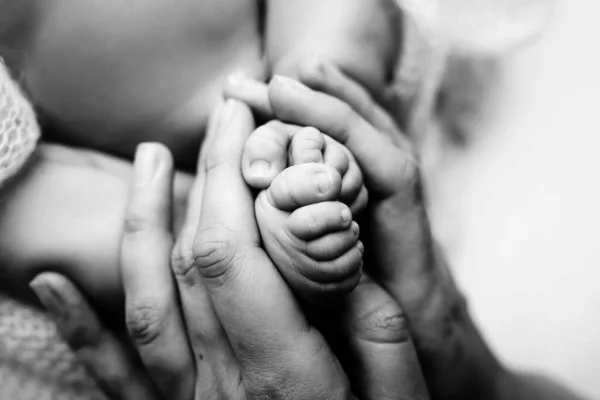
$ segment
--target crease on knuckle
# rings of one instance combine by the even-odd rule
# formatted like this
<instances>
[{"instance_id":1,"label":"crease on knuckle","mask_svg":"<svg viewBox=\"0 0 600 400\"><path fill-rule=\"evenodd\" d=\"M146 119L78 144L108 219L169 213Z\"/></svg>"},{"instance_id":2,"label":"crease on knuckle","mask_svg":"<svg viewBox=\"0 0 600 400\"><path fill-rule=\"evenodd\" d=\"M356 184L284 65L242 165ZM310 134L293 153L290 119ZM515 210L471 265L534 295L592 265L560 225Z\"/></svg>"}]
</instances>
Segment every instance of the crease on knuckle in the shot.
<instances>
[{"instance_id":1,"label":"crease on knuckle","mask_svg":"<svg viewBox=\"0 0 600 400\"><path fill-rule=\"evenodd\" d=\"M390 301L383 305L373 309L363 312L356 317L355 324L355 328L359 339L375 343L386 344L399 344L411 342L411 337L408 328L406 317L398 305Z\"/></svg>"},{"instance_id":2,"label":"crease on knuckle","mask_svg":"<svg viewBox=\"0 0 600 400\"><path fill-rule=\"evenodd\" d=\"M190 286L194 284L195 280L192 273L195 271L195 263L191 247L178 244L174 249L171 255L171 268L176 279L180 282L186 283Z\"/></svg>"},{"instance_id":3,"label":"crease on knuckle","mask_svg":"<svg viewBox=\"0 0 600 400\"><path fill-rule=\"evenodd\" d=\"M138 346L146 346L156 342L163 332L169 310L167 303L153 300L147 301L139 301L128 308L126 315L126 325L131 338Z\"/></svg>"},{"instance_id":4,"label":"crease on knuckle","mask_svg":"<svg viewBox=\"0 0 600 400\"><path fill-rule=\"evenodd\" d=\"M129 212L126 216L124 221L124 225L123 229L125 234L136 234L142 232L148 231L153 229L155 224L152 220L141 213L135 212Z\"/></svg>"},{"instance_id":5,"label":"crease on knuckle","mask_svg":"<svg viewBox=\"0 0 600 400\"><path fill-rule=\"evenodd\" d=\"M193 248L193 256L194 264L201 272L203 277L217 280L224 277L228 273L239 250L239 244L235 234L232 230L224 227L213 227L215 228L206 229L200 232L198 236L200 239L195 241Z\"/></svg>"}]
</instances>

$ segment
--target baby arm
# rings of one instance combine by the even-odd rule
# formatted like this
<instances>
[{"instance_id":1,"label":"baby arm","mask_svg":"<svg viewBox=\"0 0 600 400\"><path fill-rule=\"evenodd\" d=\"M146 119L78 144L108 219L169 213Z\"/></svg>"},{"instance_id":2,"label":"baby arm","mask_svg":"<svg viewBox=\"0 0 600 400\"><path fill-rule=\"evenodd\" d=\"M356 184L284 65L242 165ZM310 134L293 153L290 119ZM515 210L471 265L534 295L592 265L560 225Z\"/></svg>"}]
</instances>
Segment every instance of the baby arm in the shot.
<instances>
[{"instance_id":1,"label":"baby arm","mask_svg":"<svg viewBox=\"0 0 600 400\"><path fill-rule=\"evenodd\" d=\"M295 292L305 301L314 303L326 296L347 293L357 285L361 275L363 246L359 239L359 226L353 219L366 205L368 196L357 164L343 146L313 128L300 128L277 122L272 122L257 129L247 141L244 156L244 175L248 183L255 188L262 189L256 200L256 216L264 247L284 278ZM272 179L258 179L249 173L249 166L254 163L279 162L281 152L288 152L288 167ZM257 160L255 156L268 154L271 148L273 156Z\"/></svg>"},{"instance_id":2,"label":"baby arm","mask_svg":"<svg viewBox=\"0 0 600 400\"><path fill-rule=\"evenodd\" d=\"M400 43L400 12L394 0L268 0L265 31L267 60L272 73L297 78L297 70L299 62L311 56L327 59L365 86L373 93L379 93L391 79L397 60Z\"/></svg>"}]
</instances>

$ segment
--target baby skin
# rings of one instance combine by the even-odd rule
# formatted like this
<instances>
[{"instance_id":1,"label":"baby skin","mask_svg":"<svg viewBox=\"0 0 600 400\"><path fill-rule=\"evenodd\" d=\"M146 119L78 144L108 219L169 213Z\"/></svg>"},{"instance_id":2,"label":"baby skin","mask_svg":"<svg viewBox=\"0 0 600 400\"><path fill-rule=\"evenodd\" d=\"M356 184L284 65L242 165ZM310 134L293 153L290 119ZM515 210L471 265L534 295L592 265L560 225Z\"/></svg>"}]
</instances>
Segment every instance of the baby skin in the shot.
<instances>
[{"instance_id":1,"label":"baby skin","mask_svg":"<svg viewBox=\"0 0 600 400\"><path fill-rule=\"evenodd\" d=\"M283 277L300 298L307 303L321 303L324 298L330 299L349 292L357 285L360 279L364 248L359 239L359 225L353 219L367 204L368 196L359 167L350 153L339 143L311 127L301 128L274 121L259 128L248 138L243 158L243 170L246 181L251 186L260 190L255 203L256 218L265 249ZM263 163L280 162L286 158L289 166L274 177L262 175L258 177L251 172ZM287 152L287 157L278 157Z\"/></svg>"}]
</instances>

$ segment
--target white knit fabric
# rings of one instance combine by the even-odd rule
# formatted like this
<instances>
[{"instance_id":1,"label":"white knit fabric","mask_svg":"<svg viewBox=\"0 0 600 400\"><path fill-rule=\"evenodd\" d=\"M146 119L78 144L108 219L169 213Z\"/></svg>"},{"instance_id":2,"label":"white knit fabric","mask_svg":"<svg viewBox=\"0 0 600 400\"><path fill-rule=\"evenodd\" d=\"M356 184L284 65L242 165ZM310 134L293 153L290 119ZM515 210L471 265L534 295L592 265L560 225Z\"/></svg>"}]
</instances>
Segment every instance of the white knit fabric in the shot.
<instances>
[{"instance_id":1,"label":"white knit fabric","mask_svg":"<svg viewBox=\"0 0 600 400\"><path fill-rule=\"evenodd\" d=\"M105 399L85 370L76 360L66 344L58 335L54 325L42 312L3 295L0 292L0 399L29 400L98 400ZM33 109L17 85L10 77L6 68L0 58L0 188L23 167L34 151L40 135L40 131Z\"/></svg>"},{"instance_id":2,"label":"white knit fabric","mask_svg":"<svg viewBox=\"0 0 600 400\"><path fill-rule=\"evenodd\" d=\"M33 109L14 81L11 80L7 69L0 58L0 186L16 173L23 166L34 150L40 135L40 131L36 121Z\"/></svg>"}]
</instances>

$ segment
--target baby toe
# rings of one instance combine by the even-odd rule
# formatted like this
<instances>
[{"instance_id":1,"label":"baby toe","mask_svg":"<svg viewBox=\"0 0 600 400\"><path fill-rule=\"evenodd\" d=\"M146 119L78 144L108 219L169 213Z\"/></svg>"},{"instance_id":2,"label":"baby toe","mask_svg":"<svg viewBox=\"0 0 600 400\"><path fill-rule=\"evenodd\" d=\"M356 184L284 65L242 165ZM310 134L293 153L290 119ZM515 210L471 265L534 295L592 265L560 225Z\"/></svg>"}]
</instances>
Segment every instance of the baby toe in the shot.
<instances>
[{"instance_id":1,"label":"baby toe","mask_svg":"<svg viewBox=\"0 0 600 400\"><path fill-rule=\"evenodd\" d=\"M311 282L318 291L327 292L343 291L343 288L349 289L353 289L352 282L358 283L361 273L363 263L362 256L363 258L364 248L362 242L358 241L348 250L345 253L331 261L317 261L313 260L308 263L298 265L299 272Z\"/></svg>"},{"instance_id":2,"label":"baby toe","mask_svg":"<svg viewBox=\"0 0 600 400\"><path fill-rule=\"evenodd\" d=\"M309 241L317 239L325 235L346 230L351 227L352 221L352 214L348 206L339 202L323 202L299 208L290 214L286 221L286 227L290 234L303 241Z\"/></svg>"},{"instance_id":3,"label":"baby toe","mask_svg":"<svg viewBox=\"0 0 600 400\"><path fill-rule=\"evenodd\" d=\"M350 154L343 145L330 137L324 134L325 143L324 158L324 163L331 166L337 170L341 176L344 176L349 166L350 158Z\"/></svg>"},{"instance_id":4,"label":"baby toe","mask_svg":"<svg viewBox=\"0 0 600 400\"><path fill-rule=\"evenodd\" d=\"M310 163L323 163L323 153L325 146L325 139L323 134L315 128L311 127L306 127L299 130L297 134L293 138L290 147L289 153L290 161L290 165L296 165Z\"/></svg>"},{"instance_id":5,"label":"baby toe","mask_svg":"<svg viewBox=\"0 0 600 400\"><path fill-rule=\"evenodd\" d=\"M357 213L365 207L368 199L368 193L366 187L365 187L362 173L356 162L351 160L347 172L343 175L342 182L342 187L340 196L340 200L351 207L353 213Z\"/></svg>"},{"instance_id":6,"label":"baby toe","mask_svg":"<svg viewBox=\"0 0 600 400\"><path fill-rule=\"evenodd\" d=\"M276 176L286 168L288 159L287 154L287 150L290 139L289 132L283 128L283 124L269 123L258 128L250 135L246 142L242 159L242 171L247 184L256 189L264 189L268 187Z\"/></svg>"},{"instance_id":7,"label":"baby toe","mask_svg":"<svg viewBox=\"0 0 600 400\"><path fill-rule=\"evenodd\" d=\"M356 222L352 222L349 228L342 231L330 233L306 243L305 251L307 256L317 261L328 261L333 260L341 256L351 249L358 242L359 234L359 226Z\"/></svg>"},{"instance_id":8,"label":"baby toe","mask_svg":"<svg viewBox=\"0 0 600 400\"><path fill-rule=\"evenodd\" d=\"M321 202L334 200L339 196L341 188L341 177L336 170L324 164L311 163L288 167L276 176L271 185L267 190L267 196L272 205L281 210L292 211L300 207Z\"/></svg>"}]
</instances>

